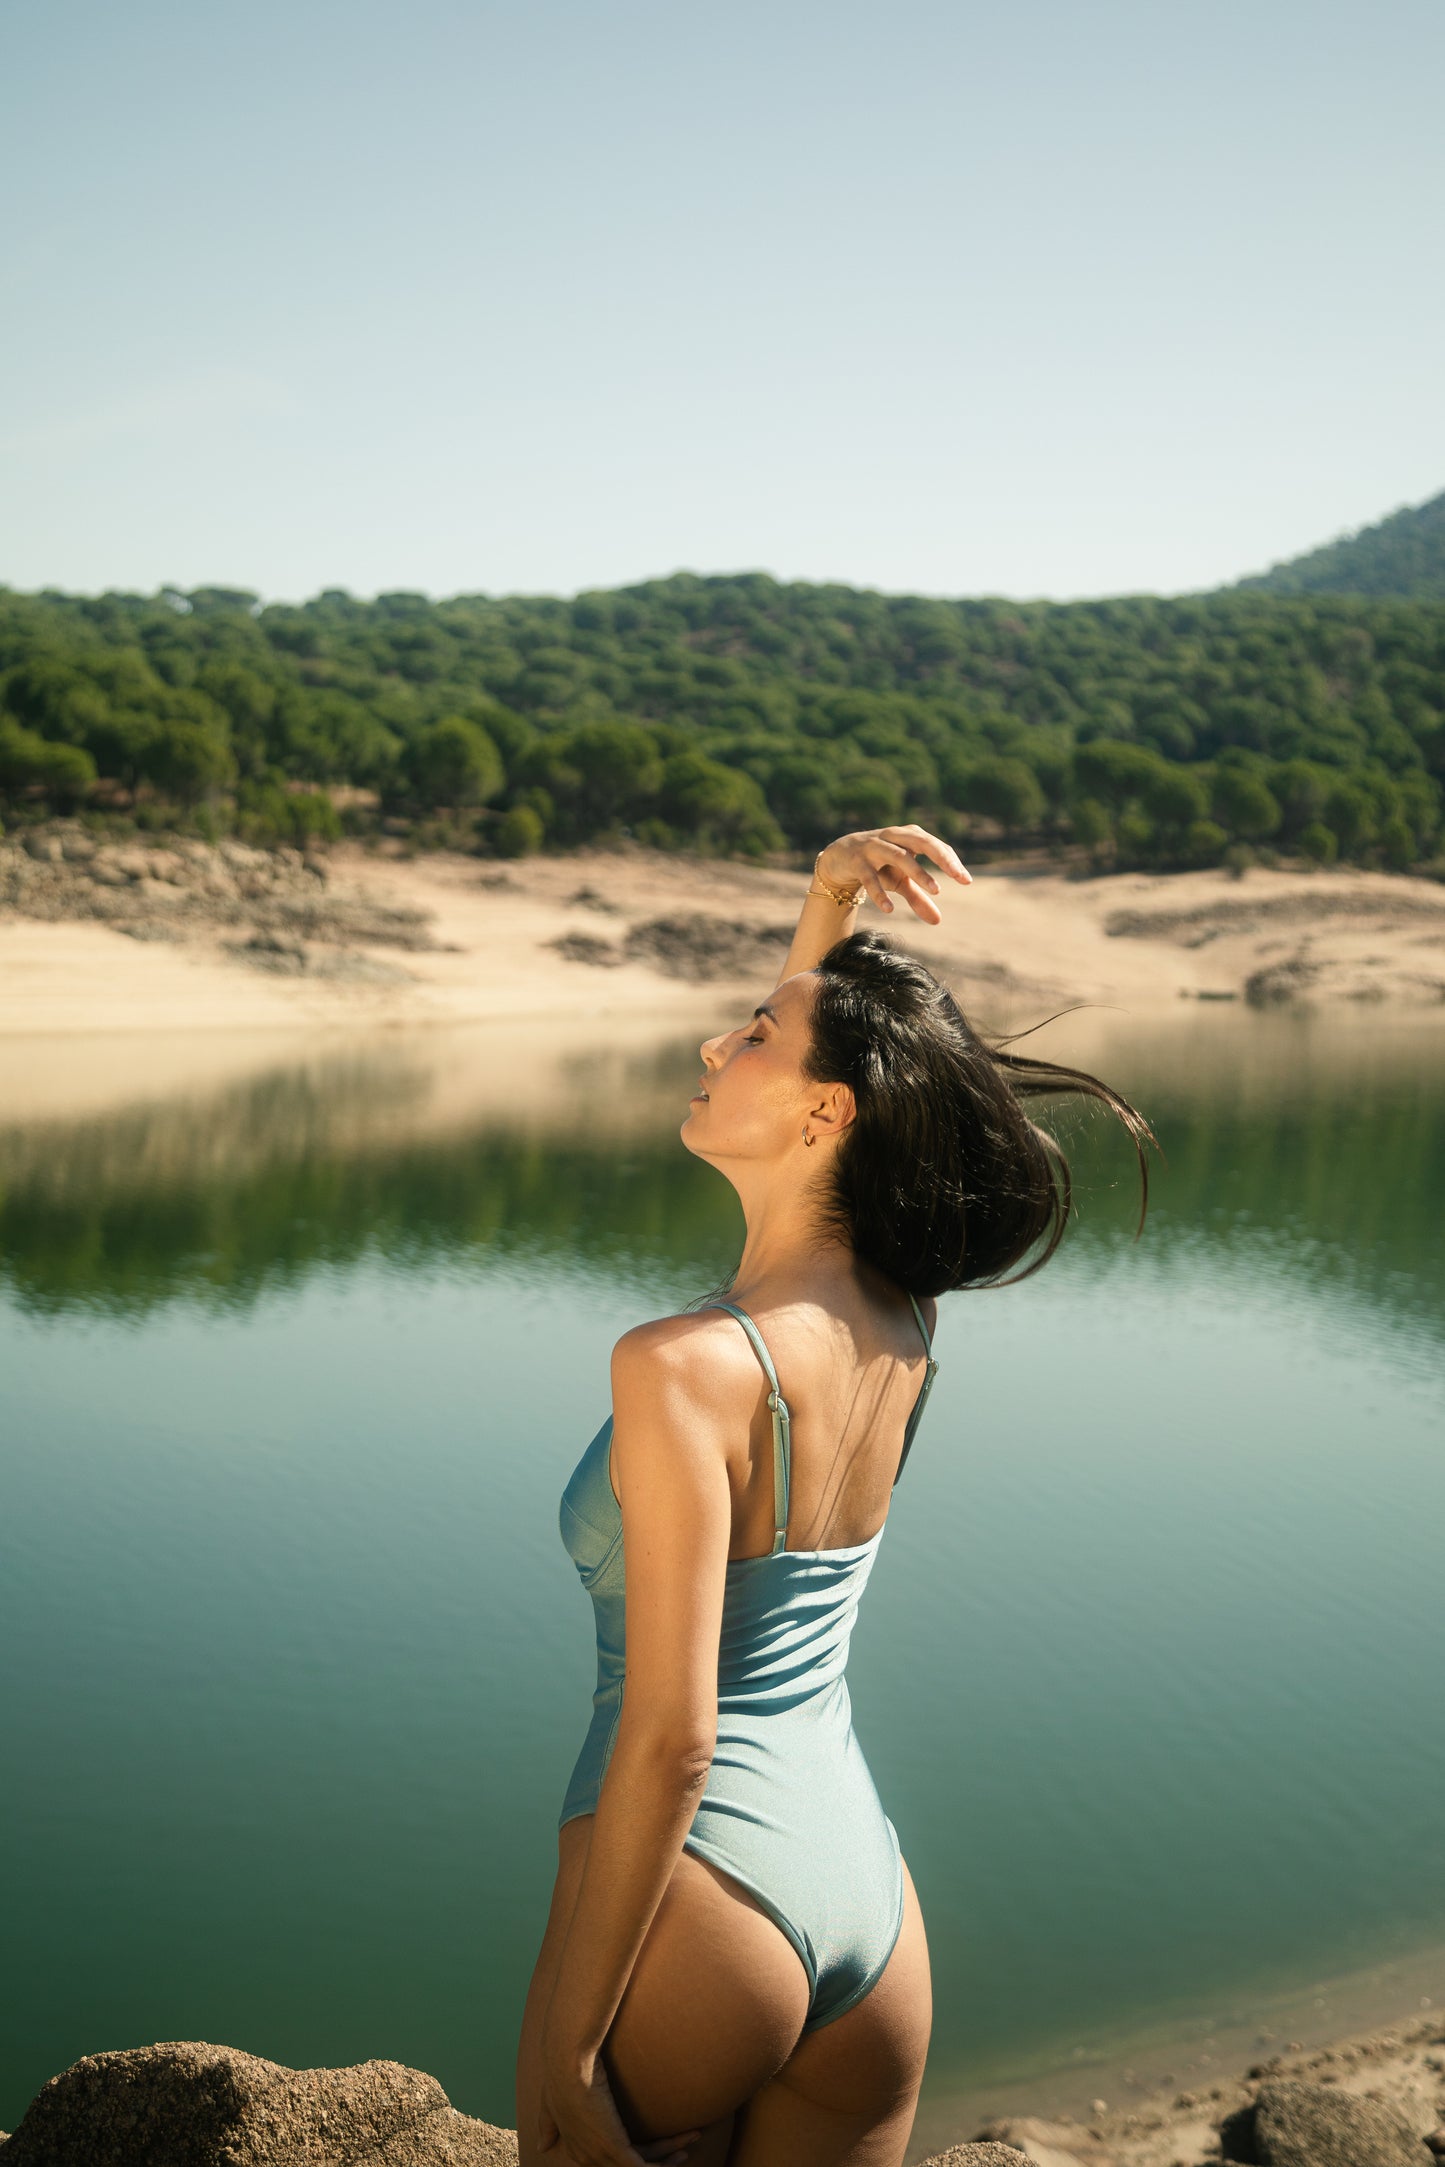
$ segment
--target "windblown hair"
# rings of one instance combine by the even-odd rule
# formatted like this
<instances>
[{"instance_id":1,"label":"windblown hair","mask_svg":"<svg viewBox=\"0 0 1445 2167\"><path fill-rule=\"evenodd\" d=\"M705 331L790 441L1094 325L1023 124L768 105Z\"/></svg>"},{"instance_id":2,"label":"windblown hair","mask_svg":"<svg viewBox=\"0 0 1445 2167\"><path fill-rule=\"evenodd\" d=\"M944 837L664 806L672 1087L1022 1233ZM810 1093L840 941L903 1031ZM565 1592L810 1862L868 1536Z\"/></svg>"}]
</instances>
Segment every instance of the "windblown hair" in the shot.
<instances>
[{"instance_id":1,"label":"windblown hair","mask_svg":"<svg viewBox=\"0 0 1445 2167\"><path fill-rule=\"evenodd\" d=\"M845 1082L853 1092L857 1113L839 1142L819 1223L846 1238L856 1253L916 1297L1025 1277L1049 1261L1064 1236L1073 1197L1069 1164L1058 1142L1030 1118L1024 1102L1044 1096L1088 1096L1110 1108L1136 1145L1141 1181L1140 1231L1149 1199L1146 1145L1158 1142L1143 1115L1109 1086L1083 1071L1008 1052L1009 1036L986 1042L927 967L875 931L859 930L835 943L819 961L805 1074L817 1082Z\"/></svg>"}]
</instances>

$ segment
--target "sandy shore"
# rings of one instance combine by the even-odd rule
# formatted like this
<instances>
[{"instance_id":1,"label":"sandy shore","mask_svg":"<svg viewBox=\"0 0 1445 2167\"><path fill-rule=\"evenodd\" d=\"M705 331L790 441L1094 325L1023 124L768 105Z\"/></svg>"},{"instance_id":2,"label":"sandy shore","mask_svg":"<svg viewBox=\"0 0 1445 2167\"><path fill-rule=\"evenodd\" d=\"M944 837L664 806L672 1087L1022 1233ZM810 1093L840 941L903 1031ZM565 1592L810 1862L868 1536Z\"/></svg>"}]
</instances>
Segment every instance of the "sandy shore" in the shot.
<instances>
[{"instance_id":1,"label":"sandy shore","mask_svg":"<svg viewBox=\"0 0 1445 2167\"><path fill-rule=\"evenodd\" d=\"M1329 1973L1284 1990L1263 1988L1209 1997L1206 2005L1105 2037L1039 2051L1030 2066L931 2092L920 2110L907 2157L922 2167L962 2142L993 2138L1012 2144L1042 2167L1200 2167L1220 2159L1219 2124L1254 2100L1262 2080L1298 2081L1389 2102L1422 2137L1445 2124L1445 1948L1434 1946L1357 1970ZM1420 2167L1428 2167L1430 2153L1420 2144Z\"/></svg>"},{"instance_id":2,"label":"sandy shore","mask_svg":"<svg viewBox=\"0 0 1445 2167\"><path fill-rule=\"evenodd\" d=\"M701 1018L778 970L807 874L633 849L496 863L445 854L408 860L342 845L314 862L289 853L228 867L217 852L118 851L125 869L101 882L90 864L45 861L10 838L0 845L0 1034L392 1027L518 1019ZM968 891L945 886L940 927L866 905L860 918L918 952L980 1019L1006 1025L1075 1001L1115 1005L1134 1015L1180 1009L1185 1000L1313 1009L1375 1005L1445 1015L1445 888L1429 881L1352 871L1071 878L1045 866L981 867Z\"/></svg>"}]
</instances>

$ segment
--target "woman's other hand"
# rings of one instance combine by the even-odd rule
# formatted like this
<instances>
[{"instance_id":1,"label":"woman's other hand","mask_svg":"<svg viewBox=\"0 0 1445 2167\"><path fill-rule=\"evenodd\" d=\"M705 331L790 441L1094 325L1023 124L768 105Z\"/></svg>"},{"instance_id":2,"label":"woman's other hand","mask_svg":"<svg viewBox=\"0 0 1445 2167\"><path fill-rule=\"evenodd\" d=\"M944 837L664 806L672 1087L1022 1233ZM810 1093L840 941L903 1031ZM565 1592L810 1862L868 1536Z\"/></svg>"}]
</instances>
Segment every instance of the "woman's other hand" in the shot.
<instances>
[{"instance_id":1,"label":"woman's other hand","mask_svg":"<svg viewBox=\"0 0 1445 2167\"><path fill-rule=\"evenodd\" d=\"M937 880L917 862L919 854L926 854L939 868L962 885L971 885L971 876L950 846L915 823L853 832L829 844L817 855L816 872L825 881L836 888L862 885L880 910L893 911L889 891L901 895L918 917L928 924L942 923L942 913L931 898L940 892Z\"/></svg>"},{"instance_id":2,"label":"woman's other hand","mask_svg":"<svg viewBox=\"0 0 1445 2167\"><path fill-rule=\"evenodd\" d=\"M541 2153L557 2152L558 2161L582 2167L680 2167L701 2135L698 2129L635 2146L627 2134L610 2090L601 2055L569 2055L549 2046L544 2037L538 2141Z\"/></svg>"}]
</instances>

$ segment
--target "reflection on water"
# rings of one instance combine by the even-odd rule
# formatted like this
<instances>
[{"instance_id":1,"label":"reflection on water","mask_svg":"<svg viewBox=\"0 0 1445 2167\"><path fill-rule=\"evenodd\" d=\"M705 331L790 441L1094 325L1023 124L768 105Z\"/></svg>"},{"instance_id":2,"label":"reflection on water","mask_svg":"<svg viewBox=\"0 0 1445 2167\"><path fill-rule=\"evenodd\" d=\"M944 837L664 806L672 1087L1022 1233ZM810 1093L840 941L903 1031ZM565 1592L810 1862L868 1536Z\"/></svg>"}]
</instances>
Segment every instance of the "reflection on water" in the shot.
<instances>
[{"instance_id":1,"label":"reflection on water","mask_svg":"<svg viewBox=\"0 0 1445 2167\"><path fill-rule=\"evenodd\" d=\"M300 2067L384 2055L436 2071L459 2106L508 2121L515 2022L550 1889L552 1825L590 1694L590 1617L555 1533L556 1495L606 1405L608 1347L622 1328L714 1286L735 1259L742 1224L732 1189L679 1146L697 1038L556 1043L514 1026L278 1053L230 1081L130 1097L114 1110L0 1125L0 1409L8 1439L0 1623L8 1644L6 1856L16 1863L4 2127L44 2078L85 2051L167 2037L219 2038ZM857 1726L925 1903L936 1978L929 2098L987 2111L990 2083L1067 2062L1095 2038L1411 1950L1445 1933L1438 1561L1445 1080L1439 1034L1248 1015L1191 1015L1165 1031L1093 1010L1038 1034L1039 1052L1094 1066L1145 1107L1168 1154L1141 1242L1128 1144L1097 1116L1069 1116L1081 1216L1058 1260L1027 1286L943 1302L938 1385L893 1511L853 1650Z\"/></svg>"},{"instance_id":2,"label":"reflection on water","mask_svg":"<svg viewBox=\"0 0 1445 2167\"><path fill-rule=\"evenodd\" d=\"M517 1030L447 1034L439 1043L363 1045L282 1064L196 1098L157 1097L84 1122L0 1125L0 1274L21 1306L40 1312L86 1307L134 1316L173 1299L242 1307L314 1270L374 1258L487 1272L551 1258L616 1274L650 1295L676 1286L675 1273L730 1261L739 1219L730 1189L682 1152L676 1137L699 1062L690 1037L621 1053L607 1046L541 1053ZM1431 1331L1445 1319L1440 1208L1445 1188L1445 1034L1303 1031L1297 1018L1251 1017L1146 1035L1090 1011L1031 1041L1050 1057L1088 1061L1147 1108L1165 1150L1147 1244L1150 1270L1214 1263L1337 1286ZM1080 1209L1070 1245L1113 1253L1128 1218L1132 1161L1098 1140L1098 1115L1072 1108L1055 1124L1079 1159Z\"/></svg>"}]
</instances>

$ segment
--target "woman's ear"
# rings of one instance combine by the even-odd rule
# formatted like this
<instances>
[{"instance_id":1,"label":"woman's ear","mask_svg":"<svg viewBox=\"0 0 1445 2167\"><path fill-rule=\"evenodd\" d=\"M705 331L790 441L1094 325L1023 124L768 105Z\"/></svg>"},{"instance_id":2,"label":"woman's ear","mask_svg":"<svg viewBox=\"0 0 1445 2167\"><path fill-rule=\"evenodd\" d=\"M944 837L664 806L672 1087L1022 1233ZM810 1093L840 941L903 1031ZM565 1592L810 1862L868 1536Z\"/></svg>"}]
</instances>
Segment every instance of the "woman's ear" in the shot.
<instances>
[{"instance_id":1,"label":"woman's ear","mask_svg":"<svg viewBox=\"0 0 1445 2167\"><path fill-rule=\"evenodd\" d=\"M824 1086L808 1113L809 1125L815 1135L840 1136L856 1116L856 1103L850 1086L844 1083Z\"/></svg>"}]
</instances>

